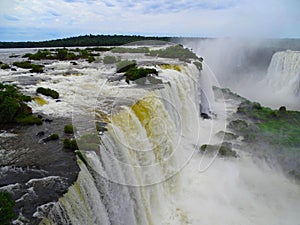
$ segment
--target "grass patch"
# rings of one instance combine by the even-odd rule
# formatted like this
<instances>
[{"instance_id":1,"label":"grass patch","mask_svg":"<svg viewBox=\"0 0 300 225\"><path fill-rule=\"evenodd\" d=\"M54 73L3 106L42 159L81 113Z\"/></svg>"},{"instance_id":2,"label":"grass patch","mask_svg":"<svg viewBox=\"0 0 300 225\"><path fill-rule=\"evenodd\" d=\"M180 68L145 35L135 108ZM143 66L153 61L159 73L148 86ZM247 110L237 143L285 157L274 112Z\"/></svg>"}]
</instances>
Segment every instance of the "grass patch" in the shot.
<instances>
[{"instance_id":1,"label":"grass patch","mask_svg":"<svg viewBox=\"0 0 300 225\"><path fill-rule=\"evenodd\" d=\"M259 104L254 102L247 101L240 104L238 108L238 113L245 115L250 118L259 129L259 131L252 134L256 136L263 138L269 142L279 146L285 146L291 148L300 147L300 112L294 111L287 111L284 106L277 110L273 110L267 107L263 107Z\"/></svg>"},{"instance_id":2,"label":"grass patch","mask_svg":"<svg viewBox=\"0 0 300 225\"><path fill-rule=\"evenodd\" d=\"M58 99L59 97L59 93L56 91L49 88L46 88L41 87L37 88L36 92L42 94L46 96L49 96L53 98L54 99Z\"/></svg>"}]
</instances>

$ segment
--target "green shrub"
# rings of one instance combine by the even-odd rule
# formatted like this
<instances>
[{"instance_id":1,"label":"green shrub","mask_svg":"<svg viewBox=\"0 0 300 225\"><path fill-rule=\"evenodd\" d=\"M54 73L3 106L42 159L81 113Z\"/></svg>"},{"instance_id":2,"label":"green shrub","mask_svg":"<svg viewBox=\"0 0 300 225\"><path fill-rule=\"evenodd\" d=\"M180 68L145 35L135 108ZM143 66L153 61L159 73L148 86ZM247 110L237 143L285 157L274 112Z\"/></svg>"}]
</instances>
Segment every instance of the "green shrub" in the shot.
<instances>
[{"instance_id":1,"label":"green shrub","mask_svg":"<svg viewBox=\"0 0 300 225\"><path fill-rule=\"evenodd\" d=\"M63 141L64 148L69 149L74 151L79 149L78 148L76 140L74 139L65 138Z\"/></svg>"},{"instance_id":2,"label":"green shrub","mask_svg":"<svg viewBox=\"0 0 300 225\"><path fill-rule=\"evenodd\" d=\"M81 161L82 161L87 167L88 165L87 161L83 154L79 149L78 151L77 149L76 154Z\"/></svg>"},{"instance_id":3,"label":"green shrub","mask_svg":"<svg viewBox=\"0 0 300 225\"><path fill-rule=\"evenodd\" d=\"M35 73L43 73L44 71L43 70L43 66L41 65L37 65L33 64L32 66L32 70L31 68L30 72Z\"/></svg>"},{"instance_id":4,"label":"green shrub","mask_svg":"<svg viewBox=\"0 0 300 225\"><path fill-rule=\"evenodd\" d=\"M137 64L136 65L136 61L132 60L133 61L125 60L123 61L118 62L116 66L117 66L117 73L120 73L125 72L130 69L133 68L135 68Z\"/></svg>"},{"instance_id":5,"label":"green shrub","mask_svg":"<svg viewBox=\"0 0 300 225\"><path fill-rule=\"evenodd\" d=\"M9 69L11 67L7 64L2 64L1 67L1 69Z\"/></svg>"},{"instance_id":6,"label":"green shrub","mask_svg":"<svg viewBox=\"0 0 300 225\"><path fill-rule=\"evenodd\" d=\"M62 49L58 49L56 55L57 59L62 60L66 60L67 59L68 51L68 50L64 48Z\"/></svg>"},{"instance_id":7,"label":"green shrub","mask_svg":"<svg viewBox=\"0 0 300 225\"><path fill-rule=\"evenodd\" d=\"M1 83L0 84L0 124L12 123L29 124L40 124L42 123L41 119L39 119L33 116L31 108L26 105L25 102L31 101L31 97L24 95L18 91L18 90L15 86L9 85L5 85Z\"/></svg>"},{"instance_id":8,"label":"green shrub","mask_svg":"<svg viewBox=\"0 0 300 225\"><path fill-rule=\"evenodd\" d=\"M70 147L70 142L71 142L69 138L65 138L63 141L64 148L65 148L69 149Z\"/></svg>"},{"instance_id":9,"label":"green shrub","mask_svg":"<svg viewBox=\"0 0 300 225\"><path fill-rule=\"evenodd\" d=\"M55 133L53 134L51 134L50 137L51 140L58 140L59 139L59 135Z\"/></svg>"},{"instance_id":10,"label":"green shrub","mask_svg":"<svg viewBox=\"0 0 300 225\"><path fill-rule=\"evenodd\" d=\"M37 125L41 125L42 123L42 122L41 118L36 117L36 116L31 115L27 115L25 116L20 116L16 117L16 122L22 125L32 125L36 124Z\"/></svg>"},{"instance_id":11,"label":"green shrub","mask_svg":"<svg viewBox=\"0 0 300 225\"><path fill-rule=\"evenodd\" d=\"M2 192L1 190L0 195L0 224L3 225L9 225L12 219L16 218L16 215L14 211L15 202L11 194L7 192Z\"/></svg>"},{"instance_id":12,"label":"green shrub","mask_svg":"<svg viewBox=\"0 0 300 225\"><path fill-rule=\"evenodd\" d=\"M198 61L195 61L194 64L198 69L199 70L201 71L203 67L202 66L202 62Z\"/></svg>"},{"instance_id":13,"label":"green shrub","mask_svg":"<svg viewBox=\"0 0 300 225\"><path fill-rule=\"evenodd\" d=\"M106 64L113 64L117 62L117 61L116 57L112 56L105 56L103 60L103 63Z\"/></svg>"},{"instance_id":14,"label":"green shrub","mask_svg":"<svg viewBox=\"0 0 300 225\"><path fill-rule=\"evenodd\" d=\"M27 69L31 69L32 67L32 65L30 61L22 61L20 62L14 62L13 65L21 68Z\"/></svg>"},{"instance_id":15,"label":"green shrub","mask_svg":"<svg viewBox=\"0 0 300 225\"><path fill-rule=\"evenodd\" d=\"M57 91L47 88L40 87L38 88L37 88L36 92L42 94L46 96L50 96L51 97L54 99L58 99L59 97L59 93Z\"/></svg>"},{"instance_id":16,"label":"green shrub","mask_svg":"<svg viewBox=\"0 0 300 225\"><path fill-rule=\"evenodd\" d=\"M65 125L64 128L64 132L66 133L73 134L74 132L74 127L71 125Z\"/></svg>"},{"instance_id":17,"label":"green shrub","mask_svg":"<svg viewBox=\"0 0 300 225\"><path fill-rule=\"evenodd\" d=\"M153 69L146 68L142 68L132 67L134 68L130 68L125 74L127 84L128 82L129 84L129 80L133 81L147 76L148 75L153 74L158 75L158 74L157 70Z\"/></svg>"},{"instance_id":18,"label":"green shrub","mask_svg":"<svg viewBox=\"0 0 300 225\"><path fill-rule=\"evenodd\" d=\"M93 56L89 56L87 61L90 63L95 61L95 57Z\"/></svg>"},{"instance_id":19,"label":"green shrub","mask_svg":"<svg viewBox=\"0 0 300 225\"><path fill-rule=\"evenodd\" d=\"M22 58L29 58L34 54L30 53L27 53L23 55Z\"/></svg>"},{"instance_id":20,"label":"green shrub","mask_svg":"<svg viewBox=\"0 0 300 225\"><path fill-rule=\"evenodd\" d=\"M35 60L52 59L52 55L50 51L46 49L42 50L39 50L35 53L34 54L28 53L22 56L25 58L26 56L30 59Z\"/></svg>"}]
</instances>

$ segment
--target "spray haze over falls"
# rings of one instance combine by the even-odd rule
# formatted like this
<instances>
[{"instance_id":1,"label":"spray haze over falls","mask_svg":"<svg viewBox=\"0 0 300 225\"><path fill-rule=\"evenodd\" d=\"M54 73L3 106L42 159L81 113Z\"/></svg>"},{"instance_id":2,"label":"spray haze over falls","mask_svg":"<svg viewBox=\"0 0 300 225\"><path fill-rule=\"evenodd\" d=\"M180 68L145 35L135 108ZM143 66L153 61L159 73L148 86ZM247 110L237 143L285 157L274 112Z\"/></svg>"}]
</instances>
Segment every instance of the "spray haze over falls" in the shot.
<instances>
[{"instance_id":1,"label":"spray haze over falls","mask_svg":"<svg viewBox=\"0 0 300 225\"><path fill-rule=\"evenodd\" d=\"M203 70L200 74L195 65L174 60L146 57L141 54L120 54L123 58L137 60L138 64L158 69L162 84L150 85L147 80L145 87L132 83L128 86L124 80L107 82L107 77L114 75L114 68L96 63L91 65L80 61L78 68L70 68L69 62L55 62L49 65L49 70L44 74L35 76L43 79L38 85L60 91L62 103L47 98L48 103L43 106L34 101L30 103L34 111L48 113L60 117L72 113L69 109L73 107L73 123L77 131L78 138L88 130L91 134L99 135L95 128L95 121L107 123L107 132L101 135L100 151L89 151L84 153L84 159L78 159L80 170L77 180L60 200L41 207L35 215L43 218L42 224L176 224L279 224L297 224L299 217L297 210L299 206L299 185L285 176L280 168L272 168L263 160L256 159L253 155L243 151L240 137L233 141L234 149L238 154L239 158L222 158L198 152L202 144L217 144L223 140L215 135L218 131L226 131L226 119L234 119L234 114L239 102L233 99L216 98L212 92L212 85L217 85L217 80L211 80L214 76L207 65L203 65ZM207 111L212 110L215 116L212 120L204 120L199 117L199 101ZM34 92L37 86L32 83L23 87L26 92ZM1 79L10 79L16 82L9 73L2 73ZM201 89L207 98L201 99Z\"/></svg>"},{"instance_id":2,"label":"spray haze over falls","mask_svg":"<svg viewBox=\"0 0 300 225\"><path fill-rule=\"evenodd\" d=\"M300 62L299 58L300 52L300 41L296 39L269 40L249 39L183 39L179 42L194 50L198 54L204 57L205 61L214 72L221 86L228 87L234 91L252 100L273 108L279 108L282 104L291 109L300 110L300 98L299 94L300 80Z\"/></svg>"}]
</instances>

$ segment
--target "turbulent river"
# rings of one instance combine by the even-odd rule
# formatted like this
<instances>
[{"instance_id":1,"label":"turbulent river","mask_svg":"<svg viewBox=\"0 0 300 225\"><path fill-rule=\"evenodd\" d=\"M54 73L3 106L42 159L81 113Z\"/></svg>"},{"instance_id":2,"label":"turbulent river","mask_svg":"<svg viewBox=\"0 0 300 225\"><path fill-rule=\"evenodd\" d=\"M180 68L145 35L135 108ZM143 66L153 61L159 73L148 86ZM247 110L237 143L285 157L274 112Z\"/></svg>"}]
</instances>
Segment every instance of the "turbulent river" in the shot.
<instances>
[{"instance_id":1,"label":"turbulent river","mask_svg":"<svg viewBox=\"0 0 300 225\"><path fill-rule=\"evenodd\" d=\"M156 225L213 224L274 225L288 224L292 225L299 224L300 194L299 184L285 175L281 168L268 163L265 159L256 157L248 152L243 151L242 137L233 140L232 144L239 157L220 157L215 154L209 155L198 150L202 144L216 144L222 142L222 137L215 135L220 131L226 131L226 127L240 103L233 99L225 99L212 93L212 85L219 85L213 73L205 63L201 73L193 64L132 54L128 54L125 58L137 60L138 64L158 69L162 84L147 84L142 86L132 83L128 85L123 81L106 81L114 75L114 68L98 62L90 64L80 61L76 67L71 67L69 62L56 62L46 65L47 73L34 76L39 81L29 82L32 74L19 71L13 75L9 72L1 71L1 80L16 83L23 87L22 92L33 94L38 85L57 90L60 94L61 103L44 96L42 105L40 99L29 103L35 113L43 112L54 117L72 116L72 122L76 129L75 135L78 139L86 133L93 134L99 139L99 149L95 151L83 151L83 158L77 160L80 170L77 180L57 202L50 203L51 209L45 213L46 205L40 206L35 216L42 219L41 224L64 224L85 225L89 224L118 225L151 224ZM278 53L271 62L283 65L269 70L268 77L282 78L278 73L287 63L277 58L284 54L288 54L290 58L296 58L288 53ZM299 95L298 79L290 83L289 94ZM200 117L200 109L212 112L212 120L207 120ZM96 129L96 123L105 123L107 131L99 133ZM163 67L159 64L175 64L180 66ZM284 81L268 82L274 87ZM2 191L10 188L1 187ZM294 76L290 71L289 76Z\"/></svg>"}]
</instances>

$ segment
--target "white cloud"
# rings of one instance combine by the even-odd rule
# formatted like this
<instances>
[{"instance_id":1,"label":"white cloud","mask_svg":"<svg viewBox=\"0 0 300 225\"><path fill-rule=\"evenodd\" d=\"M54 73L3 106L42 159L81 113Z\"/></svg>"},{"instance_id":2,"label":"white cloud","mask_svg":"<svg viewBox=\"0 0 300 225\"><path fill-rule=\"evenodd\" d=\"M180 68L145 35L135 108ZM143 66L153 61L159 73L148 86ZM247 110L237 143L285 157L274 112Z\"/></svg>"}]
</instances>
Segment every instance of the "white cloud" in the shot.
<instances>
[{"instance_id":1,"label":"white cloud","mask_svg":"<svg viewBox=\"0 0 300 225\"><path fill-rule=\"evenodd\" d=\"M46 39L53 38L57 33L57 37L94 33L101 33L112 34L116 33L131 34L167 35L180 36L242 36L279 37L300 36L300 5L298 0L267 0L263 1L257 0L180 0L176 1L166 0L160 0L156 1L144 0L137 1L129 0L55 0L51 1L37 0L0 0L0 39L4 40L1 30L5 30L5 40L9 35L9 31L13 35L11 39L16 38L16 31L21 30L18 39L22 39L21 32L31 32L32 39ZM23 36L26 41L30 34ZM38 33L32 33L35 28Z\"/></svg>"}]
</instances>

